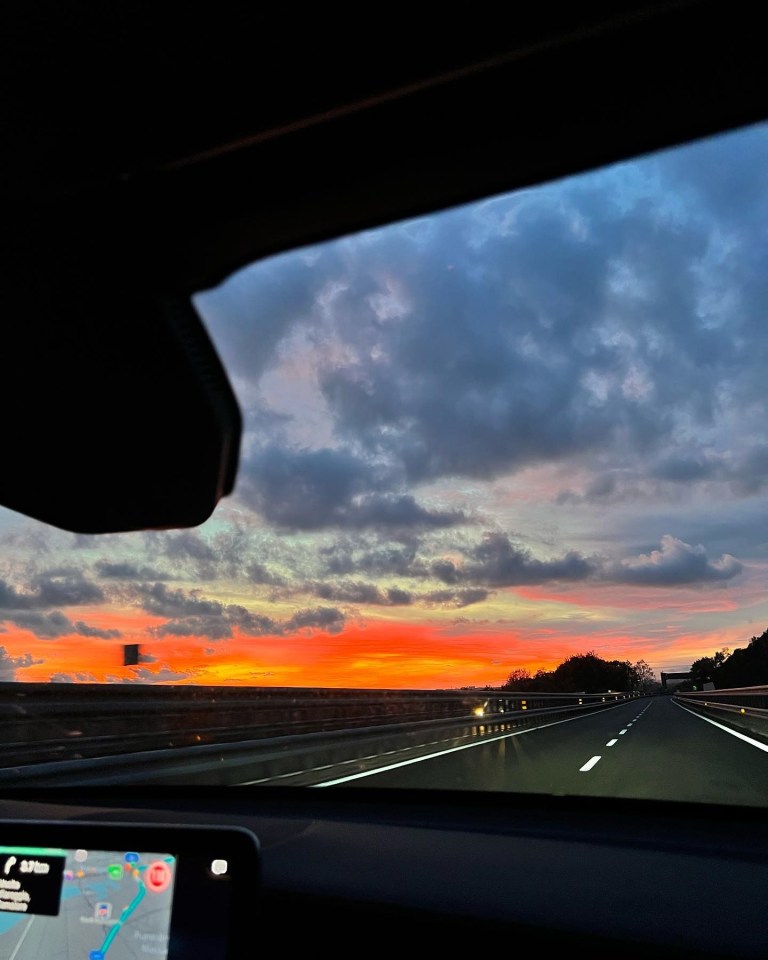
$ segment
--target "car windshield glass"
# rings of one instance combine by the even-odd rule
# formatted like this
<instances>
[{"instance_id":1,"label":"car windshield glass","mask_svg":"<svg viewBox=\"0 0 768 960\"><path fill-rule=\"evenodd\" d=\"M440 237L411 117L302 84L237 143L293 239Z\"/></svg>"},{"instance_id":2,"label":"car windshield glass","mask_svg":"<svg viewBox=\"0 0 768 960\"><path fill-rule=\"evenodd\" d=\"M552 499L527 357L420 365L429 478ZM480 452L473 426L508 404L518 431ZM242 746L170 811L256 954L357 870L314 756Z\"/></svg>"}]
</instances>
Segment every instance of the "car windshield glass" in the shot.
<instances>
[{"instance_id":1,"label":"car windshield glass","mask_svg":"<svg viewBox=\"0 0 768 960\"><path fill-rule=\"evenodd\" d=\"M146 782L372 786L638 797L765 806L768 801L768 538L766 523L768 125L758 126L261 260L193 298L243 408L244 432L237 483L206 523L196 528L93 536L71 534L4 509L0 514L0 689L5 731L1 777L7 783Z\"/></svg>"}]
</instances>

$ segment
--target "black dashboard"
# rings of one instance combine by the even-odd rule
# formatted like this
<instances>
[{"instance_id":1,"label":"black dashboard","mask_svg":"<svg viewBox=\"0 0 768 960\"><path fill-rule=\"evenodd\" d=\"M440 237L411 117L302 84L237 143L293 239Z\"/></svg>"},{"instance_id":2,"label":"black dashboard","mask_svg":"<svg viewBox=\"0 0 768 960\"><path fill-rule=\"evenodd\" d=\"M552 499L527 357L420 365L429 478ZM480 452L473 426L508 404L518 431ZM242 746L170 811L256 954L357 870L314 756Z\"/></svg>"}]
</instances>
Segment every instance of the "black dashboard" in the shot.
<instances>
[{"instance_id":1,"label":"black dashboard","mask_svg":"<svg viewBox=\"0 0 768 960\"><path fill-rule=\"evenodd\" d=\"M528 951L587 950L594 956L659 956L757 958L766 956L764 890L768 875L768 826L762 813L658 802L473 795L399 796L397 791L333 791L233 788L226 793L187 789L165 793L122 790L110 796L41 795L4 799L0 805L6 844L16 819L135 823L139 825L226 825L246 828L258 838L262 873L247 880L248 909L262 935L298 949L316 949L319 942L331 941L345 955L371 944L387 949L422 943L431 949L474 950L511 946Z\"/></svg>"}]
</instances>

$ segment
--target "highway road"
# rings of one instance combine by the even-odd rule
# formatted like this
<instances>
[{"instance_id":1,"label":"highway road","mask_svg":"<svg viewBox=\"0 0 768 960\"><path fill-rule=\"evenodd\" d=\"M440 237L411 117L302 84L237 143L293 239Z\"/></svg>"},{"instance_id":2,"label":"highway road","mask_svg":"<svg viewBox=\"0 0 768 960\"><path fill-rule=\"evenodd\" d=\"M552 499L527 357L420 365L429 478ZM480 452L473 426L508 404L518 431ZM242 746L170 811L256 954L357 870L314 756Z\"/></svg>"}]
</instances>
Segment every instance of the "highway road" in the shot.
<instances>
[{"instance_id":1,"label":"highway road","mask_svg":"<svg viewBox=\"0 0 768 960\"><path fill-rule=\"evenodd\" d=\"M474 737L451 741L445 740L346 765L340 764L286 778L282 782L318 786L381 787L416 789L464 789L702 801L718 803L764 805L768 797L768 743L721 725L690 711L667 696L635 700L592 714L502 733L484 733L481 724Z\"/></svg>"}]
</instances>

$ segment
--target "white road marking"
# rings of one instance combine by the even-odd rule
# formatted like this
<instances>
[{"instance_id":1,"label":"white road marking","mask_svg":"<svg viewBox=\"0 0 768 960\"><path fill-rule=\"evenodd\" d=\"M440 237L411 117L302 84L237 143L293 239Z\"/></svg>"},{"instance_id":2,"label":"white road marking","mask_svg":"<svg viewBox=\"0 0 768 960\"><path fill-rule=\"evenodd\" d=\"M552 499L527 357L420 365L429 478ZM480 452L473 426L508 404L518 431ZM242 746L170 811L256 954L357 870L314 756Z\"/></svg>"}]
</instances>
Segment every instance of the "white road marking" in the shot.
<instances>
[{"instance_id":1,"label":"white road marking","mask_svg":"<svg viewBox=\"0 0 768 960\"><path fill-rule=\"evenodd\" d=\"M608 747L612 747L614 745L618 742L617 738L615 738L607 742L606 746Z\"/></svg>"},{"instance_id":2,"label":"white road marking","mask_svg":"<svg viewBox=\"0 0 768 960\"><path fill-rule=\"evenodd\" d=\"M353 780L371 776L409 765L432 759L452 753L485 745L489 743L506 739L575 720L582 719L578 716L567 718L538 726L493 737L487 737L474 742L454 747L369 770L331 780L321 783L307 785L314 788L333 786Z\"/></svg>"},{"instance_id":3,"label":"white road marking","mask_svg":"<svg viewBox=\"0 0 768 960\"><path fill-rule=\"evenodd\" d=\"M586 772L592 769L601 758L601 756L593 756L589 761L579 768L581 772Z\"/></svg>"},{"instance_id":4,"label":"white road marking","mask_svg":"<svg viewBox=\"0 0 768 960\"><path fill-rule=\"evenodd\" d=\"M734 736L765 752L768 752L768 745L755 740L748 736L730 728L683 706L679 703L675 704L693 716L705 721Z\"/></svg>"}]
</instances>

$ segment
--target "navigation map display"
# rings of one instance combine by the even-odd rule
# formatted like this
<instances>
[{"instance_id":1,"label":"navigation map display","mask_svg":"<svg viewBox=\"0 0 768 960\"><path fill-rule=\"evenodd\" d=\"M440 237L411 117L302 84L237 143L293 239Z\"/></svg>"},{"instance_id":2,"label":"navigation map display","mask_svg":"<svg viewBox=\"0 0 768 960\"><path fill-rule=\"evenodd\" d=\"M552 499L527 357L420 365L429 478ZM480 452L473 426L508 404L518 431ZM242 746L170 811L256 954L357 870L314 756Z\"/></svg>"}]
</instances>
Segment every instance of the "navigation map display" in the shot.
<instances>
[{"instance_id":1,"label":"navigation map display","mask_svg":"<svg viewBox=\"0 0 768 960\"><path fill-rule=\"evenodd\" d=\"M207 945L206 957L229 958L234 936L231 920L239 911L234 909L233 876L247 874L253 883L257 842L249 833L251 862L245 870L240 847L248 847L242 837L234 845L230 833L218 833L217 829L156 831L157 836L140 829L100 827L92 839L167 841L167 848L134 845L88 846L88 831L81 825L68 824L59 831L66 846L8 842L15 831L0 824L0 959L5 960L148 960L169 960L186 955L191 944ZM50 824L39 835L50 841Z\"/></svg>"},{"instance_id":2,"label":"navigation map display","mask_svg":"<svg viewBox=\"0 0 768 960\"><path fill-rule=\"evenodd\" d=\"M23 960L32 960L77 957L88 960L133 960L142 954L162 960L167 960L176 862L174 855L167 852L76 850L0 847L0 956ZM13 945L13 950L6 951L5 943Z\"/></svg>"}]
</instances>

